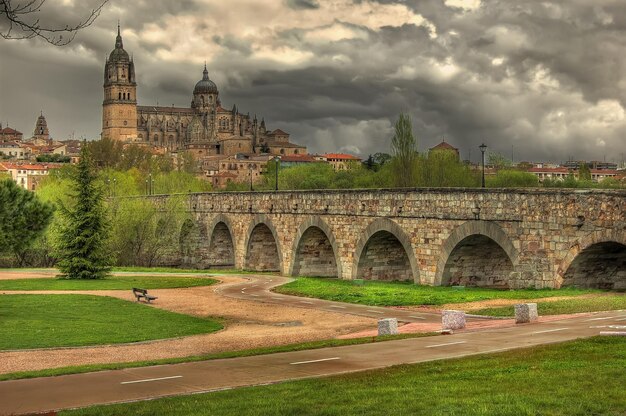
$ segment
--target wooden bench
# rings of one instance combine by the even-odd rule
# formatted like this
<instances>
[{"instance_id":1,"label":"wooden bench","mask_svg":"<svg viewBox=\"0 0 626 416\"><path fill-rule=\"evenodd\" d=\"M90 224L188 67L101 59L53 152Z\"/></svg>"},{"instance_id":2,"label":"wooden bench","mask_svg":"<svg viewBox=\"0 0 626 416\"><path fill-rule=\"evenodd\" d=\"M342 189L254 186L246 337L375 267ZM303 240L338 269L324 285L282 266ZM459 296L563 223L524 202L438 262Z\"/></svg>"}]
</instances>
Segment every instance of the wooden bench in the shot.
<instances>
[{"instance_id":1,"label":"wooden bench","mask_svg":"<svg viewBox=\"0 0 626 416\"><path fill-rule=\"evenodd\" d=\"M147 289L134 288L132 289L134 296L135 296L137 301L139 301L143 298L144 299L149 303L153 300L157 300L157 296L149 295Z\"/></svg>"}]
</instances>

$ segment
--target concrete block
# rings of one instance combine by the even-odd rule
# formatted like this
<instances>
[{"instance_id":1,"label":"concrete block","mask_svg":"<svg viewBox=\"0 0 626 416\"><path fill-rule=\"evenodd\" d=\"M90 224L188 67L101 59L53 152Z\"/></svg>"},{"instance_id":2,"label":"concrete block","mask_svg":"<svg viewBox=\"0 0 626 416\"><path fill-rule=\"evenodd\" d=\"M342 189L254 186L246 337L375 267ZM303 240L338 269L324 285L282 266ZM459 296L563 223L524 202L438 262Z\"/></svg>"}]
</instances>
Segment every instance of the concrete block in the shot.
<instances>
[{"instance_id":1,"label":"concrete block","mask_svg":"<svg viewBox=\"0 0 626 416\"><path fill-rule=\"evenodd\" d=\"M466 319L465 312L461 311L453 310L443 310L442 313L442 328L454 330L461 329L465 328L466 324Z\"/></svg>"},{"instance_id":2,"label":"concrete block","mask_svg":"<svg viewBox=\"0 0 626 416\"><path fill-rule=\"evenodd\" d=\"M525 303L523 304L518 304L514 305L515 313L515 317L516 323L528 323L533 322L538 320L537 303Z\"/></svg>"},{"instance_id":3,"label":"concrete block","mask_svg":"<svg viewBox=\"0 0 626 416\"><path fill-rule=\"evenodd\" d=\"M398 334L398 323L396 318L385 318L378 321L378 336L387 335L394 335Z\"/></svg>"}]
</instances>

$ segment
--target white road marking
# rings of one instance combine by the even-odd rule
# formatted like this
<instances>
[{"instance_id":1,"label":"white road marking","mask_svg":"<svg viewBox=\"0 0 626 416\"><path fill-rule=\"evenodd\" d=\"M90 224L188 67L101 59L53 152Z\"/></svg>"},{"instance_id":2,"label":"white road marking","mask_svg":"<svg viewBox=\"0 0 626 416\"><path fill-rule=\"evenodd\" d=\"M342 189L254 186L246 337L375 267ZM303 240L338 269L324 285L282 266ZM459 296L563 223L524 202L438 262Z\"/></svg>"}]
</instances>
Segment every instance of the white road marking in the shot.
<instances>
[{"instance_id":1,"label":"white road marking","mask_svg":"<svg viewBox=\"0 0 626 416\"><path fill-rule=\"evenodd\" d=\"M338 360L341 358L339 357L331 357L333 358L329 358L314 360L307 361L293 362L289 364L291 365L297 365L304 364L321 362L334 360Z\"/></svg>"},{"instance_id":2,"label":"white road marking","mask_svg":"<svg viewBox=\"0 0 626 416\"><path fill-rule=\"evenodd\" d=\"M466 341L458 341L456 342L447 343L443 344L440 344L425 346L425 348L433 348L437 347L453 345L466 343Z\"/></svg>"},{"instance_id":3,"label":"white road marking","mask_svg":"<svg viewBox=\"0 0 626 416\"><path fill-rule=\"evenodd\" d=\"M558 329L553 329L540 331L536 331L531 333L532 334L536 334L547 333L561 331L569 329L570 328L556 328Z\"/></svg>"},{"instance_id":4,"label":"white road marking","mask_svg":"<svg viewBox=\"0 0 626 416\"><path fill-rule=\"evenodd\" d=\"M345 306L331 305L330 306L331 308L335 308L346 309L346 307Z\"/></svg>"},{"instance_id":5,"label":"white road marking","mask_svg":"<svg viewBox=\"0 0 626 416\"><path fill-rule=\"evenodd\" d=\"M585 322L595 321L602 320L606 320L611 319L618 318L618 316L614 316L612 317L608 317L594 318L586 320Z\"/></svg>"},{"instance_id":6,"label":"white road marking","mask_svg":"<svg viewBox=\"0 0 626 416\"><path fill-rule=\"evenodd\" d=\"M123 385L126 384L132 384L139 383L156 381L174 379L180 378L184 377L181 375L177 375L179 376L173 376L157 378L147 379L137 380L131 381L123 382L119 383Z\"/></svg>"},{"instance_id":7,"label":"white road marking","mask_svg":"<svg viewBox=\"0 0 626 416\"><path fill-rule=\"evenodd\" d=\"M425 320L426 318L424 317L412 315L409 316L410 318L419 319Z\"/></svg>"},{"instance_id":8,"label":"white road marking","mask_svg":"<svg viewBox=\"0 0 626 416\"><path fill-rule=\"evenodd\" d=\"M379 314L384 314L384 312L377 311L371 310L365 310L368 312Z\"/></svg>"}]
</instances>

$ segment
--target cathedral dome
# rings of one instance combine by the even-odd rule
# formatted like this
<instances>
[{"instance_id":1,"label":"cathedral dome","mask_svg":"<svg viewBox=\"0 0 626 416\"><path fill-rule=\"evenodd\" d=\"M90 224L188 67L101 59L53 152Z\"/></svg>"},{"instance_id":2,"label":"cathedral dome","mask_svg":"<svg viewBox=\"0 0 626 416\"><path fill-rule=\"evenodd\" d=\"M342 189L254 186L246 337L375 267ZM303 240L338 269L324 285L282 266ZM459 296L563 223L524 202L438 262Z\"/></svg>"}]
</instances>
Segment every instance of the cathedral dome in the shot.
<instances>
[{"instance_id":1,"label":"cathedral dome","mask_svg":"<svg viewBox=\"0 0 626 416\"><path fill-rule=\"evenodd\" d=\"M207 69L206 64L203 72L203 76L202 80L198 81L194 88L193 94L217 94L218 92L216 84L212 81L209 78Z\"/></svg>"}]
</instances>

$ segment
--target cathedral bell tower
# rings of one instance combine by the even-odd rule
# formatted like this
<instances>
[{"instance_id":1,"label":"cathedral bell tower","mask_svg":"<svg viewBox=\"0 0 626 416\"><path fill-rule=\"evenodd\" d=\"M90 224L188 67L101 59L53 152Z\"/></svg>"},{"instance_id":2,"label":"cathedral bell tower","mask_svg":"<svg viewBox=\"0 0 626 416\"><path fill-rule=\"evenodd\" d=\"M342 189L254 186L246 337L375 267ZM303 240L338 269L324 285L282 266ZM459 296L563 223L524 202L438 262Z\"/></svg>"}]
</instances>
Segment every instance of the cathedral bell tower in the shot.
<instances>
[{"instance_id":1,"label":"cathedral bell tower","mask_svg":"<svg viewBox=\"0 0 626 416\"><path fill-rule=\"evenodd\" d=\"M116 39L115 48L110 54L105 64L104 73L104 84L103 119L101 138L124 141L137 140L137 112L136 89L135 73L133 60L124 49L119 25Z\"/></svg>"}]
</instances>

